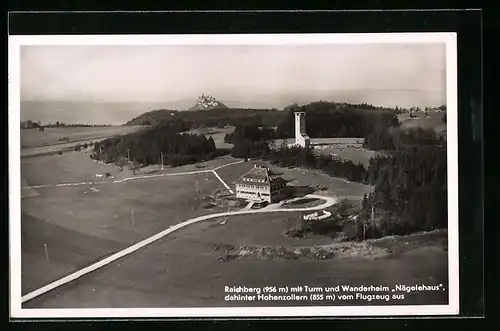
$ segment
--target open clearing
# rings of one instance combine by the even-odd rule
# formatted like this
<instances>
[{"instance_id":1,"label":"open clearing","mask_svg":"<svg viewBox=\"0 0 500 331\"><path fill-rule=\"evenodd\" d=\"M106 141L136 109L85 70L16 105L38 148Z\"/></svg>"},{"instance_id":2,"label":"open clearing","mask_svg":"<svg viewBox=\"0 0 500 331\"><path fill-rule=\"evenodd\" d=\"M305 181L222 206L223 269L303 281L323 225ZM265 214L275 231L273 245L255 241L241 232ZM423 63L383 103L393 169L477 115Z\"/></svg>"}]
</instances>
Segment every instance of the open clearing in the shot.
<instances>
[{"instance_id":1,"label":"open clearing","mask_svg":"<svg viewBox=\"0 0 500 331\"><path fill-rule=\"evenodd\" d=\"M204 128L194 129L187 132L189 133L193 133L203 135L208 138L211 137L214 139L215 145L217 149L231 149L233 146L233 144L229 144L224 142L224 138L226 134L234 131L234 127L225 127L223 128Z\"/></svg>"},{"instance_id":2,"label":"open clearing","mask_svg":"<svg viewBox=\"0 0 500 331\"><path fill-rule=\"evenodd\" d=\"M400 114L398 116L399 122L400 120L402 126L408 128L415 127L430 128L434 129L437 133L441 133L441 134L446 132L446 124L443 120L443 117L447 114L444 112L429 112L429 117L425 118L424 112L418 112L414 115L418 118L410 118L408 113Z\"/></svg>"},{"instance_id":3,"label":"open clearing","mask_svg":"<svg viewBox=\"0 0 500 331\"><path fill-rule=\"evenodd\" d=\"M96 178L96 174L102 174L109 173L116 180L130 177L134 177L133 173L128 167L124 167L122 172L118 167L113 164L105 165L89 158L93 148L88 148L77 152L72 151L59 155L46 155L29 158L23 158L21 161L21 174L24 182L23 186L29 186L65 183L94 181L99 182L104 182L113 181L110 179ZM148 175L164 173L169 174L198 171L202 171L208 169L213 169L224 164L239 161L235 159L227 157L222 157L198 164L193 164L175 168L167 167L162 171L160 165L153 165L140 169L135 173L138 175Z\"/></svg>"},{"instance_id":4,"label":"open clearing","mask_svg":"<svg viewBox=\"0 0 500 331\"><path fill-rule=\"evenodd\" d=\"M116 126L112 127L71 127L49 128L44 128L44 131L40 131L36 128L32 129L21 129L21 147L23 148L36 147L82 141L87 141L105 138L121 134L125 134L135 132L143 128L143 126Z\"/></svg>"},{"instance_id":5,"label":"open clearing","mask_svg":"<svg viewBox=\"0 0 500 331\"><path fill-rule=\"evenodd\" d=\"M378 152L367 149L363 147L364 139L362 138L312 138L311 143L314 148L314 153L328 155L342 159L351 161L355 164L361 163L366 167L368 166L370 158L376 156ZM283 144L283 139L275 139L275 146L279 148ZM286 139L286 143L290 144L294 143L294 139Z\"/></svg>"}]
</instances>

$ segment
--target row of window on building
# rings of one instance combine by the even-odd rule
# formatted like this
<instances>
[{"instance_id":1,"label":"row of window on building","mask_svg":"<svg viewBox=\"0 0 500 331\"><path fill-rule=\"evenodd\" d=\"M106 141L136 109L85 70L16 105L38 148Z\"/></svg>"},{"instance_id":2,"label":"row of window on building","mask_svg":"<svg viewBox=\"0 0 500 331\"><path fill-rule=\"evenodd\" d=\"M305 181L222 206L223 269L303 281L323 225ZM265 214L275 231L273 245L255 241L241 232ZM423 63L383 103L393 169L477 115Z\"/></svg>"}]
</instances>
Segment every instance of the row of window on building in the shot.
<instances>
[{"instance_id":1,"label":"row of window on building","mask_svg":"<svg viewBox=\"0 0 500 331\"><path fill-rule=\"evenodd\" d=\"M244 181L257 182L265 182L265 180L263 179L245 178L243 178Z\"/></svg>"},{"instance_id":2,"label":"row of window on building","mask_svg":"<svg viewBox=\"0 0 500 331\"><path fill-rule=\"evenodd\" d=\"M245 194L255 196L257 195L257 192L242 191L238 191L238 193L243 194ZM269 193L260 193L261 196L265 196L268 197L269 195Z\"/></svg>"},{"instance_id":3,"label":"row of window on building","mask_svg":"<svg viewBox=\"0 0 500 331\"><path fill-rule=\"evenodd\" d=\"M240 187L250 188L257 189L261 189L265 188L263 189L270 187L267 185L254 185L244 184L240 184Z\"/></svg>"}]
</instances>

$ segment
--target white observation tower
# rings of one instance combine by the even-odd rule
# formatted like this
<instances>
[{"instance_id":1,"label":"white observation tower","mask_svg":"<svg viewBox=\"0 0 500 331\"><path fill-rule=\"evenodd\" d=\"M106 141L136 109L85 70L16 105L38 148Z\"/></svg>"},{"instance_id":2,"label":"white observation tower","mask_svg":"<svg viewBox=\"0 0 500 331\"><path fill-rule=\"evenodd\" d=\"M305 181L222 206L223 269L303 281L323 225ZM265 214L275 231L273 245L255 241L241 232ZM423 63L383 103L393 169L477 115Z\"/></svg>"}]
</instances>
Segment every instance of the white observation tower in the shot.
<instances>
[{"instance_id":1,"label":"white observation tower","mask_svg":"<svg viewBox=\"0 0 500 331\"><path fill-rule=\"evenodd\" d=\"M295 145L303 147L308 147L310 144L310 139L306 132L306 119L305 117L306 113L304 112L296 111L294 112L295 116Z\"/></svg>"}]
</instances>

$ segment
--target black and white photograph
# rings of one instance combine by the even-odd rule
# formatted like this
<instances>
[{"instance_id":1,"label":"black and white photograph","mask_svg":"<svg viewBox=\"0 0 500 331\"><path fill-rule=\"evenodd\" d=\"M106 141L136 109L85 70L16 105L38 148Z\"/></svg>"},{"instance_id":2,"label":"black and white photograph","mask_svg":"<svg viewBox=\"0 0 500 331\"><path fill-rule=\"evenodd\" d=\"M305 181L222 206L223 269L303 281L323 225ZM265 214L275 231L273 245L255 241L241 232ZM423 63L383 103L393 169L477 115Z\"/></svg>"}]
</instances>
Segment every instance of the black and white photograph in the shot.
<instances>
[{"instance_id":1,"label":"black and white photograph","mask_svg":"<svg viewBox=\"0 0 500 331\"><path fill-rule=\"evenodd\" d=\"M14 317L202 317L458 315L458 260L457 53L455 33L393 33L387 34L140 35L9 36L9 119L11 311Z\"/></svg>"}]
</instances>

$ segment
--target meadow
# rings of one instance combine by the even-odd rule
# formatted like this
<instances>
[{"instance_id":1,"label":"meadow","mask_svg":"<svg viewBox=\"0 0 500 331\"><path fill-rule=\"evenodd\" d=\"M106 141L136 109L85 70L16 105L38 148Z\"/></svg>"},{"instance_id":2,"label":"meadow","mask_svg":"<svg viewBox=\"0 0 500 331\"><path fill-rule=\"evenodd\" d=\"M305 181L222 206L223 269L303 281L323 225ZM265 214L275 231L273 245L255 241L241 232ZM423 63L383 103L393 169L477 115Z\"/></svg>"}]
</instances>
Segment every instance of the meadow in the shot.
<instances>
[{"instance_id":1,"label":"meadow","mask_svg":"<svg viewBox=\"0 0 500 331\"><path fill-rule=\"evenodd\" d=\"M410 118L408 113L400 114L398 116L399 121L403 127L411 128L412 127L431 128L435 130L439 134L446 133L446 124L443 120L443 117L447 114L444 112L430 112L428 118L425 118L424 112L417 112L414 114L417 118Z\"/></svg>"},{"instance_id":2,"label":"meadow","mask_svg":"<svg viewBox=\"0 0 500 331\"><path fill-rule=\"evenodd\" d=\"M217 220L203 222L184 228L138 252L45 295L27 303L25 307L54 308L91 308L186 307L218 307L324 305L370 305L447 304L447 291L407 293L405 300L393 301L317 301L296 302L292 301L239 301L224 301L224 286L240 286L250 287L307 285L312 286L360 285L429 284L447 284L447 253L434 247L419 248L386 258L357 258L318 260L310 259L259 259L251 257L224 261L220 259L222 253L217 247L227 245L275 245L279 244L295 246L306 244L319 244L327 240L318 238L305 242L284 237L281 231L286 220L280 217L260 217L241 216L229 218L224 225Z\"/></svg>"},{"instance_id":3,"label":"meadow","mask_svg":"<svg viewBox=\"0 0 500 331\"><path fill-rule=\"evenodd\" d=\"M231 149L234 145L224 142L224 138L226 134L234 131L234 127L228 126L223 128L204 128L194 129L187 132L189 133L198 134L202 134L206 137L212 137L214 140L217 149Z\"/></svg>"},{"instance_id":4,"label":"meadow","mask_svg":"<svg viewBox=\"0 0 500 331\"><path fill-rule=\"evenodd\" d=\"M314 152L319 155L328 155L345 160L351 161L355 164L362 163L366 168L369 164L370 158L375 156L378 153L363 147L364 138L312 138L311 143L314 148ZM283 142L283 139L275 139L275 147L280 147ZM287 139L285 143L290 144L294 143L294 139Z\"/></svg>"},{"instance_id":5,"label":"meadow","mask_svg":"<svg viewBox=\"0 0 500 331\"><path fill-rule=\"evenodd\" d=\"M167 177L158 177L114 183L109 179L95 178L95 173L110 172L116 176L114 180L134 175L128 170L120 171L118 167L99 164L93 161L83 152L70 152L60 156L56 155L25 159L22 163L22 184L26 186L41 185L53 186L32 189L22 188L23 198L21 202L22 215L23 293L36 289L64 275L77 270L105 256L148 237L173 225L193 217L215 212L226 211L230 206L210 204L211 198L221 192L226 192L225 188L212 173ZM166 173L201 170L192 165L185 168L164 169ZM58 183L75 183L91 181L86 185L55 187ZM213 160L209 167L224 164L228 160ZM51 260L47 261L44 251L44 244L47 244Z\"/></svg>"}]
</instances>

